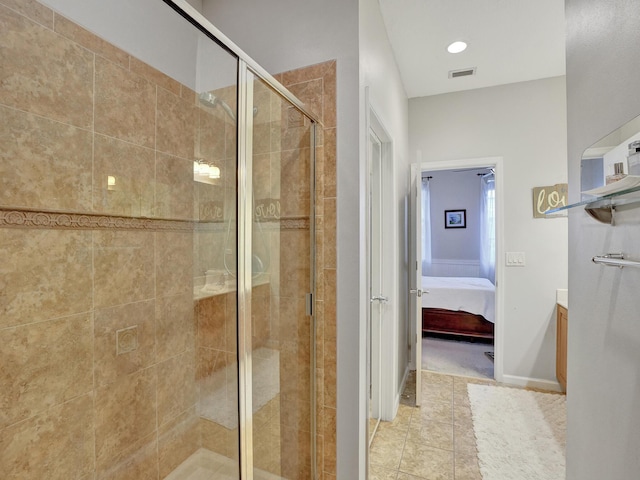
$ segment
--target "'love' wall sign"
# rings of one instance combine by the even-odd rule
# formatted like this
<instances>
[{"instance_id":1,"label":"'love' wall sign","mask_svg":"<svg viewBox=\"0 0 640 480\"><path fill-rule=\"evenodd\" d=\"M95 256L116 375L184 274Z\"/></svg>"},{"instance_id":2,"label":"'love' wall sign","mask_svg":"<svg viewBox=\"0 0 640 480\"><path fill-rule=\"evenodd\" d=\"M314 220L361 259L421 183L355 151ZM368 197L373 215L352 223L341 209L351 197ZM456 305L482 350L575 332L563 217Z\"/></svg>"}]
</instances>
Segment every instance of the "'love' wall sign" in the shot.
<instances>
[{"instance_id":1,"label":"'love' wall sign","mask_svg":"<svg viewBox=\"0 0 640 480\"><path fill-rule=\"evenodd\" d=\"M568 184L564 183L551 186L533 187L533 214L534 218L547 218L555 216L565 216L567 212L560 212L554 215L545 215L546 211L568 205L567 204Z\"/></svg>"}]
</instances>

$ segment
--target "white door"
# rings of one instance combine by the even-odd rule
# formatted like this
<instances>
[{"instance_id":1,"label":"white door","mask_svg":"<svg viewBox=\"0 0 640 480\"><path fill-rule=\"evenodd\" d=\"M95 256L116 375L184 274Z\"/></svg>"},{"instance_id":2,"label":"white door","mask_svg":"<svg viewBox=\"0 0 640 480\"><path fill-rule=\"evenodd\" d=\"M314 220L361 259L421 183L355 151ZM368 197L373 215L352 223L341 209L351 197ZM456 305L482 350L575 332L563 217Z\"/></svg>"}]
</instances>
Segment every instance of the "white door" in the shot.
<instances>
[{"instance_id":1,"label":"white door","mask_svg":"<svg viewBox=\"0 0 640 480\"><path fill-rule=\"evenodd\" d=\"M381 334L380 330L382 319L383 310L386 306L387 298L383 291L383 269L382 254L383 250L382 217L383 206L382 157L382 143L374 131L370 129L368 140L368 228L368 235L369 309L367 329L369 413L369 442L371 442L380 419L381 397Z\"/></svg>"},{"instance_id":2,"label":"white door","mask_svg":"<svg viewBox=\"0 0 640 480\"><path fill-rule=\"evenodd\" d=\"M397 332L400 327L395 314L398 308L396 287L399 273L398 262L398 248L394 226L398 224L394 201L394 168L393 141L380 119L367 101L367 143L366 200L367 223L366 227L367 239L367 291L368 296L367 323L367 344L368 386L367 398L370 402L370 413L373 418L383 420L393 420L395 413L396 387L399 383L399 339ZM375 428L376 422L372 419L370 427ZM407 348L403 337L402 346Z\"/></svg>"},{"instance_id":3,"label":"white door","mask_svg":"<svg viewBox=\"0 0 640 480\"><path fill-rule=\"evenodd\" d=\"M421 303L422 291L422 227L421 223L422 211L422 185L421 172L418 165L412 165L412 182L410 223L412 244L411 249L409 282L410 288L410 317L412 321L412 343L416 372L416 406L421 405L421 375L422 353L422 322L421 315L422 307Z\"/></svg>"}]
</instances>

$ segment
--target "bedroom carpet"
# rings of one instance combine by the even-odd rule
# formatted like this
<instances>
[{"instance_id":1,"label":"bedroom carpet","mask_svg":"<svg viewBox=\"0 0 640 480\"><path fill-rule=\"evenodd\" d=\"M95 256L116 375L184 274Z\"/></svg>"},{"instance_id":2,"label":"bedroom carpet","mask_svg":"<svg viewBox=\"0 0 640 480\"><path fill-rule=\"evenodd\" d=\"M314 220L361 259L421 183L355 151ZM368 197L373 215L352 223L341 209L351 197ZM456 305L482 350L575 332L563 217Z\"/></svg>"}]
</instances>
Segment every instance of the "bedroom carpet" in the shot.
<instances>
[{"instance_id":1,"label":"bedroom carpet","mask_svg":"<svg viewBox=\"0 0 640 480\"><path fill-rule=\"evenodd\" d=\"M538 392L513 388L487 385L478 385L469 383L467 386L478 453L479 465L483 480L565 480L565 471L566 404L564 395Z\"/></svg>"},{"instance_id":2,"label":"bedroom carpet","mask_svg":"<svg viewBox=\"0 0 640 480\"><path fill-rule=\"evenodd\" d=\"M493 345L482 343L475 343L427 337L422 337L422 369L446 374L493 379L494 375L493 363L484 352L494 352Z\"/></svg>"}]
</instances>

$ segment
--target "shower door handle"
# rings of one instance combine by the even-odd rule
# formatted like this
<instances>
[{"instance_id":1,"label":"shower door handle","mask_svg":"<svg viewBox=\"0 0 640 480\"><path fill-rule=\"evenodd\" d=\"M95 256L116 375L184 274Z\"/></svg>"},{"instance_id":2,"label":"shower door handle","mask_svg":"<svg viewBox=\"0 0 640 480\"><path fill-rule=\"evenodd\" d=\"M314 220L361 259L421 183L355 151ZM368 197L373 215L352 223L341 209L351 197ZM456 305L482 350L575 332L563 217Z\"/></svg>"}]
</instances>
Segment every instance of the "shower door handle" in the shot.
<instances>
[{"instance_id":1,"label":"shower door handle","mask_svg":"<svg viewBox=\"0 0 640 480\"><path fill-rule=\"evenodd\" d=\"M313 304L313 297L312 293L306 293L305 296L305 305L306 315L311 317L314 313Z\"/></svg>"},{"instance_id":2,"label":"shower door handle","mask_svg":"<svg viewBox=\"0 0 640 480\"><path fill-rule=\"evenodd\" d=\"M409 292L411 294L415 294L418 296L416 297L421 297L423 293L429 293L427 292L423 292L423 290L419 289L410 289Z\"/></svg>"}]
</instances>

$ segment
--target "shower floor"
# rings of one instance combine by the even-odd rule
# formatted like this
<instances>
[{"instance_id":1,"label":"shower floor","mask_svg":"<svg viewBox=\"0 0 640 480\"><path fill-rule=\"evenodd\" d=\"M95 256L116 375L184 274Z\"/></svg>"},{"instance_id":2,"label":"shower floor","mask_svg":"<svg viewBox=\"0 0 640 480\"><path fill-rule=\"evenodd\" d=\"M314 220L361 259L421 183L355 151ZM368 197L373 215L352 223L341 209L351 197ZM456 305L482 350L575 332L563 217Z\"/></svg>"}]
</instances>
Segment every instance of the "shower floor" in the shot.
<instances>
[{"instance_id":1,"label":"shower floor","mask_svg":"<svg viewBox=\"0 0 640 480\"><path fill-rule=\"evenodd\" d=\"M238 480L238 462L204 448L200 448L188 458L171 473L164 480ZM285 480L281 477L255 468L253 478L257 480Z\"/></svg>"},{"instance_id":2,"label":"shower floor","mask_svg":"<svg viewBox=\"0 0 640 480\"><path fill-rule=\"evenodd\" d=\"M199 401L198 408L199 415L227 428L232 430L238 427L238 415L237 398L229 393L230 388L235 391L235 383L230 383L228 379L233 378L237 375L238 366L235 362L219 370L202 381L201 390L206 392ZM265 405L279 394L280 384L280 370L279 351L271 348L261 347L252 352L252 369L253 373L252 394L252 402L254 415Z\"/></svg>"}]
</instances>

